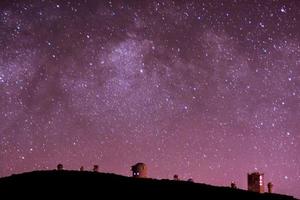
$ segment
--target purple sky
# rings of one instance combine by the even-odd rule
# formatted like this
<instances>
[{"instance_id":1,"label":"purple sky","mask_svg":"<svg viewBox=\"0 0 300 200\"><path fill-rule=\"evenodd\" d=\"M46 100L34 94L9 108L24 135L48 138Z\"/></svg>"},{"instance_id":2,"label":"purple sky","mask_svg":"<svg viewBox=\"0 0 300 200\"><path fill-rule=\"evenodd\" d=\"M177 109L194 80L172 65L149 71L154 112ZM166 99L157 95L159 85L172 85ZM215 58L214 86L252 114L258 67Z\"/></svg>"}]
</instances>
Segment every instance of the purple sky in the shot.
<instances>
[{"instance_id":1,"label":"purple sky","mask_svg":"<svg viewBox=\"0 0 300 200\"><path fill-rule=\"evenodd\" d=\"M271 181L274 185L274 192L294 195L299 198L300 166L300 1L254 1L241 0L231 1L126 1L98 1L94 0L70 1L28 1L2 0L0 4L0 177L20 172L44 169L53 169L59 163L63 163L66 169L79 169L82 164L88 170L98 163L100 171L130 175L130 166L138 162L144 162L148 165L150 178L172 178L175 173L182 179L192 178L196 181L216 185L228 185L234 180L240 188L246 188L247 173L257 171L265 173L265 183Z\"/></svg>"}]
</instances>

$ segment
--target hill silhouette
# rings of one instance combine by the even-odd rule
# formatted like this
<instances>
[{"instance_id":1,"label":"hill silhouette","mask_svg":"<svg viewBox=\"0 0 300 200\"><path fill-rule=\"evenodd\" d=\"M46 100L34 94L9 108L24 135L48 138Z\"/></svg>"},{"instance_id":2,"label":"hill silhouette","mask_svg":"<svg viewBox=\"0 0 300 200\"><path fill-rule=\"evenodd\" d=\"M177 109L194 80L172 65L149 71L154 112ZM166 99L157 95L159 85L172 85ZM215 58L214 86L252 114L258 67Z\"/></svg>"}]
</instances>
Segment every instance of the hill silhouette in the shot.
<instances>
[{"instance_id":1,"label":"hill silhouette","mask_svg":"<svg viewBox=\"0 0 300 200\"><path fill-rule=\"evenodd\" d=\"M266 193L262 194L247 191L239 189L234 189L227 187L221 187L185 181L162 180L126 177L121 175L84 171L70 171L64 170L60 171L55 170L51 171L36 171L5 177L0 179L0 197L9 197L12 199L16 196L21 196L25 199L29 198L38 197L41 199L45 198L60 199L63 197L68 197L68 199L83 197L87 199L90 197L94 199L112 199L116 197L121 197L127 199L140 199L144 197L147 199L175 198L190 199L254 199L274 200L285 199L287 200L296 199L291 196L276 194L270 194Z\"/></svg>"}]
</instances>

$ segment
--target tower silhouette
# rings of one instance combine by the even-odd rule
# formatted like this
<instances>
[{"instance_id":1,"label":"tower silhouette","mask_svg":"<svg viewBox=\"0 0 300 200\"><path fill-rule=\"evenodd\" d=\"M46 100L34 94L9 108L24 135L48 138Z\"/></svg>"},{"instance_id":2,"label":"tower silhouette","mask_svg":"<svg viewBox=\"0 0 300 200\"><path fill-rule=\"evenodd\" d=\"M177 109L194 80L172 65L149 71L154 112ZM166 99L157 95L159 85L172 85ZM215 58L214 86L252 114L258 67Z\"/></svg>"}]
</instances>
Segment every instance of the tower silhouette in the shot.
<instances>
[{"instance_id":1,"label":"tower silhouette","mask_svg":"<svg viewBox=\"0 0 300 200\"><path fill-rule=\"evenodd\" d=\"M263 193L264 193L264 175L263 173L256 172L249 174L248 172L248 191Z\"/></svg>"}]
</instances>

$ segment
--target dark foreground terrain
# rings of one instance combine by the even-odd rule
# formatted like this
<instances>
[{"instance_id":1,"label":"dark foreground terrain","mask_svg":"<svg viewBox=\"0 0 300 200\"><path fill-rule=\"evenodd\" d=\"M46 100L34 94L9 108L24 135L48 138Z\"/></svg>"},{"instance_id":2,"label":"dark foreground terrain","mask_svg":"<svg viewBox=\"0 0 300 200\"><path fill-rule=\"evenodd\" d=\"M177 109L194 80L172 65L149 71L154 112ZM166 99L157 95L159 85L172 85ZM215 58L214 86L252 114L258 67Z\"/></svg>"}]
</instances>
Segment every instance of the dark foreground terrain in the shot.
<instances>
[{"instance_id":1,"label":"dark foreground terrain","mask_svg":"<svg viewBox=\"0 0 300 200\"><path fill-rule=\"evenodd\" d=\"M14 197L22 197L22 199L71 199L116 199L146 199L220 199L267 199L272 200L287 199L295 199L291 196L275 194L260 194L238 189L233 189L226 187L220 187L183 181L144 179L133 178L118 175L93 172L67 171L38 171L21 174L3 178L0 179L0 199L14 199Z\"/></svg>"}]
</instances>

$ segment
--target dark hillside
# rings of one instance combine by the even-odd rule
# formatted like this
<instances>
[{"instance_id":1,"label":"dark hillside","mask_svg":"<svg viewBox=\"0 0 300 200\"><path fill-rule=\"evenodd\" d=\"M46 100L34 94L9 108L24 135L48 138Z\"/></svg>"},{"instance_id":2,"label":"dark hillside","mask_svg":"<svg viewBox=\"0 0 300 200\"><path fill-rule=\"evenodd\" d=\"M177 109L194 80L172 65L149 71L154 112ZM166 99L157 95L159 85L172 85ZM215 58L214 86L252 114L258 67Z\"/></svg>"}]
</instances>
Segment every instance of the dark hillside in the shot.
<instances>
[{"instance_id":1,"label":"dark hillside","mask_svg":"<svg viewBox=\"0 0 300 200\"><path fill-rule=\"evenodd\" d=\"M148 179L134 178L111 174L83 171L85 172L75 171L58 171L38 171L21 174L3 178L0 179L0 195L4 197L9 197L22 196L23 198L38 197L42 199L65 197L73 198L84 197L83 199L90 197L94 199L106 199L109 197L121 197L127 199L140 199L142 195L146 198L160 199L163 197L168 198L213 199L268 199L272 200L281 199L294 199L294 197L276 194L260 194L238 189L233 189L226 187L220 187L183 181L163 180Z\"/></svg>"}]
</instances>

